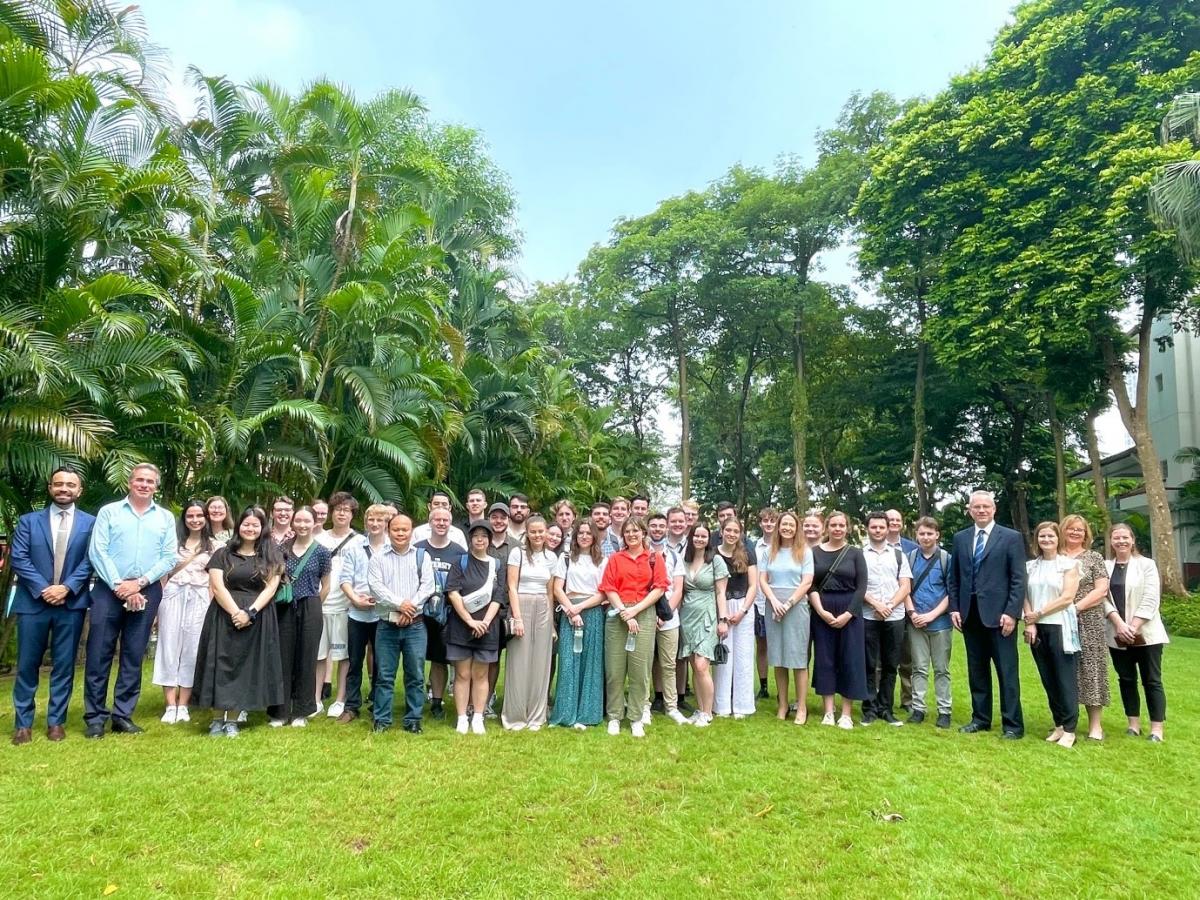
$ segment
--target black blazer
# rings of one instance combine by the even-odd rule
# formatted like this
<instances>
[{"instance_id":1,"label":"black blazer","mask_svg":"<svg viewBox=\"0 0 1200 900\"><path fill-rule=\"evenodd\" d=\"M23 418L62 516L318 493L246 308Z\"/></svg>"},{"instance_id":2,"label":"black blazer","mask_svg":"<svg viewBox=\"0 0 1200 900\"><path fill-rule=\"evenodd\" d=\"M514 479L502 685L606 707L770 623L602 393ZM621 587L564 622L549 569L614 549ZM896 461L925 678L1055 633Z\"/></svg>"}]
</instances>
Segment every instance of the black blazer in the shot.
<instances>
[{"instance_id":1,"label":"black blazer","mask_svg":"<svg viewBox=\"0 0 1200 900\"><path fill-rule=\"evenodd\" d=\"M957 533L953 542L952 563L948 579L949 610L960 614L965 619L971 607L973 594L977 602L980 620L987 627L998 628L1000 616L1005 614L1019 620L1025 596L1027 554L1020 533L995 523L985 547L978 573L972 574L972 561L976 529L974 525Z\"/></svg>"}]
</instances>

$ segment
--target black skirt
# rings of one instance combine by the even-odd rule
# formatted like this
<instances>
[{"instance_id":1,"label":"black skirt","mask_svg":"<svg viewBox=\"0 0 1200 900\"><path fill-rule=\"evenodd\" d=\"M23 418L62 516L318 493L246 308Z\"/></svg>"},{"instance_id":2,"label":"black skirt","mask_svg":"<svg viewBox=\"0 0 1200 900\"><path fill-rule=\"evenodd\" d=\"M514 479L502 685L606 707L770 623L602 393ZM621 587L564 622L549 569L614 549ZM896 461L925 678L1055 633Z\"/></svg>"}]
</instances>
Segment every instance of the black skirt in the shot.
<instances>
[{"instance_id":1,"label":"black skirt","mask_svg":"<svg viewBox=\"0 0 1200 900\"><path fill-rule=\"evenodd\" d=\"M200 707L224 710L261 710L284 702L285 694L280 660L278 623L273 602L261 610L253 624L240 630L233 625L228 614L215 601L210 604L202 629L197 657L193 691L193 704ZM254 599L234 596L241 608L247 608Z\"/></svg>"}]
</instances>

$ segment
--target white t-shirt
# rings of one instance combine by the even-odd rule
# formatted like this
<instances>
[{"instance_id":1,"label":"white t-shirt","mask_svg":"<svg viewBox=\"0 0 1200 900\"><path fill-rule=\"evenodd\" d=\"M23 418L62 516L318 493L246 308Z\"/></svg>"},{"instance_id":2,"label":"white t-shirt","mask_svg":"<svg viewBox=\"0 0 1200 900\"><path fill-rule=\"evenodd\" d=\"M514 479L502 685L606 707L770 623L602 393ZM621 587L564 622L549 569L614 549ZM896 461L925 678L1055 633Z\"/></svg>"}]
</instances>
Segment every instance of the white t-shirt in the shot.
<instances>
[{"instance_id":1,"label":"white t-shirt","mask_svg":"<svg viewBox=\"0 0 1200 900\"><path fill-rule=\"evenodd\" d=\"M912 579L911 569L906 556L900 549L885 545L881 550L876 550L869 544L862 549L867 564L868 576L866 592L885 602L889 602L899 589L899 579L904 578ZM888 622L904 620L906 613L904 603L898 603L887 618ZM880 621L879 615L870 604L863 602L863 620Z\"/></svg>"},{"instance_id":2,"label":"white t-shirt","mask_svg":"<svg viewBox=\"0 0 1200 900\"><path fill-rule=\"evenodd\" d=\"M667 595L669 599L671 592L674 588L675 577L683 577L686 573L686 565L682 553L677 554L669 548L662 555L668 562L670 584ZM665 621L656 629L661 632L673 630L679 628L680 624L679 612L677 608L671 618Z\"/></svg>"},{"instance_id":3,"label":"white t-shirt","mask_svg":"<svg viewBox=\"0 0 1200 900\"><path fill-rule=\"evenodd\" d=\"M432 533L431 525L427 522L414 528L412 533L411 542L414 546L422 541L427 540L431 537ZM463 547L469 547L469 543L463 531L458 526L450 525L448 532L449 542L458 544Z\"/></svg>"},{"instance_id":4,"label":"white t-shirt","mask_svg":"<svg viewBox=\"0 0 1200 900\"><path fill-rule=\"evenodd\" d=\"M553 576L564 580L563 590L569 597L573 595L585 595L590 596L596 594L607 562L603 559L597 567L589 554L581 553L577 559L571 561L567 552L558 557Z\"/></svg>"},{"instance_id":5,"label":"white t-shirt","mask_svg":"<svg viewBox=\"0 0 1200 900\"><path fill-rule=\"evenodd\" d=\"M352 549L364 545L368 539L362 534L352 531L347 535L337 536L330 530L324 530L315 536L316 541L322 546L329 550L332 555L330 574L330 590L322 605L322 613L335 614L348 612L349 602L341 587L343 564ZM333 553L340 546L340 552Z\"/></svg>"},{"instance_id":6,"label":"white t-shirt","mask_svg":"<svg viewBox=\"0 0 1200 900\"><path fill-rule=\"evenodd\" d=\"M1027 561L1027 595L1034 611L1039 611L1059 596L1062 592L1064 576L1066 572L1078 567L1078 560L1059 554L1053 562L1040 557ZM1063 625L1065 609L1038 619L1038 624Z\"/></svg>"},{"instance_id":7,"label":"white t-shirt","mask_svg":"<svg viewBox=\"0 0 1200 900\"><path fill-rule=\"evenodd\" d=\"M556 566L557 559L552 552L545 550L535 554L529 554L521 547L514 547L510 553L508 561L508 567L518 567L520 572L518 584L518 594L546 594L547 586Z\"/></svg>"}]
</instances>

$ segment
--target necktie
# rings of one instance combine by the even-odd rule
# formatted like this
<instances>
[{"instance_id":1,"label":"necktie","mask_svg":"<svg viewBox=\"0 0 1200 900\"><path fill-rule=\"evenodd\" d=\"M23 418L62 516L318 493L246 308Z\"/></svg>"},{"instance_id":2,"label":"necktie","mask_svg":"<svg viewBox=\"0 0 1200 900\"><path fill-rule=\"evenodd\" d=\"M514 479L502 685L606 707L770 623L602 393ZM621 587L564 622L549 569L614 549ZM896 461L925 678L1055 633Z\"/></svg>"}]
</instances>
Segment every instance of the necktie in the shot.
<instances>
[{"instance_id":1,"label":"necktie","mask_svg":"<svg viewBox=\"0 0 1200 900\"><path fill-rule=\"evenodd\" d=\"M973 573L977 574L983 554L986 537L986 532L982 529L978 530L972 559L973 567Z\"/></svg>"},{"instance_id":2,"label":"necktie","mask_svg":"<svg viewBox=\"0 0 1200 900\"><path fill-rule=\"evenodd\" d=\"M63 509L59 514L54 546L53 584L60 584L63 570L65 563L65 558L70 528L67 512Z\"/></svg>"}]
</instances>

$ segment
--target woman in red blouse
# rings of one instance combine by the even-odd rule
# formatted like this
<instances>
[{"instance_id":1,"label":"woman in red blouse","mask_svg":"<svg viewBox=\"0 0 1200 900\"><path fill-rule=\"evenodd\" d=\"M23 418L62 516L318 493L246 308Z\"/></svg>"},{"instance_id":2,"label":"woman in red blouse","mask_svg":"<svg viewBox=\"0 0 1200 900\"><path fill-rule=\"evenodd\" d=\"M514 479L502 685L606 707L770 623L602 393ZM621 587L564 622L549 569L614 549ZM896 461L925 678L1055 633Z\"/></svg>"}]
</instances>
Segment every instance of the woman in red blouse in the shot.
<instances>
[{"instance_id":1,"label":"woman in red blouse","mask_svg":"<svg viewBox=\"0 0 1200 900\"><path fill-rule=\"evenodd\" d=\"M648 698L650 670L654 649L656 619L655 603L668 589L671 580L667 561L662 555L648 550L645 545L646 526L642 518L630 517L622 526L623 549L608 558L599 588L609 605L605 628L605 676L609 735L617 735L622 714L629 718L633 737L644 737L644 727L641 721ZM628 696L624 692L628 678Z\"/></svg>"}]
</instances>

